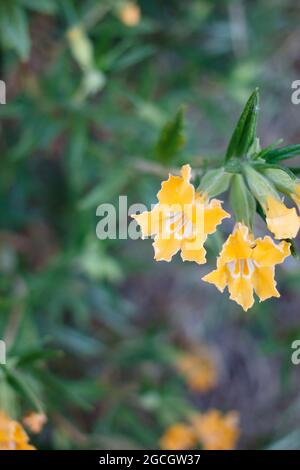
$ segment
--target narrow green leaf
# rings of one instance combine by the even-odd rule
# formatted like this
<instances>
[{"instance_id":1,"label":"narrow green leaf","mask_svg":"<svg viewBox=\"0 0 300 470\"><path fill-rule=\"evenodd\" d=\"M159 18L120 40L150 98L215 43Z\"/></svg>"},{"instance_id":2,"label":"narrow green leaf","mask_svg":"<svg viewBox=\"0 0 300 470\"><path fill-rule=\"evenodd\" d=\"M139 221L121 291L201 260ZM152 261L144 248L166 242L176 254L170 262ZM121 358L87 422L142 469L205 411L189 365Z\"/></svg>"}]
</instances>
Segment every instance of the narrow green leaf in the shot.
<instances>
[{"instance_id":1,"label":"narrow green leaf","mask_svg":"<svg viewBox=\"0 0 300 470\"><path fill-rule=\"evenodd\" d=\"M286 146L276 149L274 149L270 151L264 155L265 160L269 162L274 162L274 163L278 161L288 159L300 155L300 144L295 144L297 145L292 145Z\"/></svg>"},{"instance_id":2,"label":"narrow green leaf","mask_svg":"<svg viewBox=\"0 0 300 470\"><path fill-rule=\"evenodd\" d=\"M25 367L36 363L41 361L45 361L49 359L62 356L62 351L53 350L45 349L47 350L37 349L31 349L21 354L18 358L16 363L18 367Z\"/></svg>"},{"instance_id":3,"label":"narrow green leaf","mask_svg":"<svg viewBox=\"0 0 300 470\"><path fill-rule=\"evenodd\" d=\"M128 184L131 179L132 175L132 171L128 169L120 168L119 170L115 170L113 175L109 175L103 183L101 183L92 189L80 200L78 206L80 210L84 210L89 209L94 206L95 207L104 202L109 202L115 197L120 194L123 188Z\"/></svg>"},{"instance_id":4,"label":"narrow green leaf","mask_svg":"<svg viewBox=\"0 0 300 470\"><path fill-rule=\"evenodd\" d=\"M0 7L0 23L1 37L3 42L6 47L15 49L15 50L23 61L28 60L30 49L30 40L27 17L24 9L20 8L15 2L12 1L7 3L1 2Z\"/></svg>"},{"instance_id":5,"label":"narrow green leaf","mask_svg":"<svg viewBox=\"0 0 300 470\"><path fill-rule=\"evenodd\" d=\"M293 173L294 176L296 176L300 174L300 167L289 167L288 170Z\"/></svg>"},{"instance_id":6,"label":"narrow green leaf","mask_svg":"<svg viewBox=\"0 0 300 470\"><path fill-rule=\"evenodd\" d=\"M274 149L283 142L283 139L281 138L272 143L268 146L262 149L256 154L254 158L257 159L264 159L267 154Z\"/></svg>"},{"instance_id":7,"label":"narrow green leaf","mask_svg":"<svg viewBox=\"0 0 300 470\"><path fill-rule=\"evenodd\" d=\"M52 14L56 12L57 8L57 4L55 0L20 0L20 3L24 5L26 8L39 12L47 14Z\"/></svg>"},{"instance_id":8,"label":"narrow green leaf","mask_svg":"<svg viewBox=\"0 0 300 470\"><path fill-rule=\"evenodd\" d=\"M291 255L296 259L299 260L299 254L297 246L294 240L293 239L289 239L287 240L290 244Z\"/></svg>"},{"instance_id":9,"label":"narrow green leaf","mask_svg":"<svg viewBox=\"0 0 300 470\"><path fill-rule=\"evenodd\" d=\"M184 133L184 109L182 106L177 112L174 118L166 123L162 129L155 149L156 158L164 163L168 163L175 157L186 141Z\"/></svg>"},{"instance_id":10,"label":"narrow green leaf","mask_svg":"<svg viewBox=\"0 0 300 470\"><path fill-rule=\"evenodd\" d=\"M252 94L247 102L243 111L240 117L232 136L227 149L225 159L227 161L233 157L240 157L246 155L254 140L256 136L257 117L258 113L259 95L258 88Z\"/></svg>"},{"instance_id":11,"label":"narrow green leaf","mask_svg":"<svg viewBox=\"0 0 300 470\"><path fill-rule=\"evenodd\" d=\"M15 370L11 370L7 368L6 371L7 380L13 388L26 398L34 407L38 412L43 412L43 406L39 398L31 386L27 378L24 374L19 371Z\"/></svg>"}]
</instances>

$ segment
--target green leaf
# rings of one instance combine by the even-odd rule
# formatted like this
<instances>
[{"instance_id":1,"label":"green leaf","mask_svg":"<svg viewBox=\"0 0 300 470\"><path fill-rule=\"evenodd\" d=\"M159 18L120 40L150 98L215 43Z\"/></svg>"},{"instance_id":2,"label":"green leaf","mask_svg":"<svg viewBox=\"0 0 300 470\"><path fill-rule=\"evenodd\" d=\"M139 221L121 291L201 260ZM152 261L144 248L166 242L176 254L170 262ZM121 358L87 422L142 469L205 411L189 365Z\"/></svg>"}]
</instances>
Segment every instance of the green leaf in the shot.
<instances>
[{"instance_id":1,"label":"green leaf","mask_svg":"<svg viewBox=\"0 0 300 470\"><path fill-rule=\"evenodd\" d=\"M289 167L288 170L293 173L293 174L295 177L300 174L300 167Z\"/></svg>"},{"instance_id":2,"label":"green leaf","mask_svg":"<svg viewBox=\"0 0 300 470\"><path fill-rule=\"evenodd\" d=\"M36 394L31 385L30 381L27 376L19 371L12 369L6 368L6 374L8 383L18 392L26 398L34 407L38 412L43 412L43 406L39 398Z\"/></svg>"},{"instance_id":3,"label":"green leaf","mask_svg":"<svg viewBox=\"0 0 300 470\"><path fill-rule=\"evenodd\" d=\"M271 150L264 155L265 160L269 162L276 162L282 160L288 159L300 155L300 144L295 144L297 145L291 145L282 147L278 149L275 149Z\"/></svg>"},{"instance_id":4,"label":"green leaf","mask_svg":"<svg viewBox=\"0 0 300 470\"><path fill-rule=\"evenodd\" d=\"M6 47L15 49L15 50L23 61L28 60L30 49L30 39L26 14L24 9L21 8L13 1L5 3L1 2L0 7L0 26L2 41Z\"/></svg>"},{"instance_id":5,"label":"green leaf","mask_svg":"<svg viewBox=\"0 0 300 470\"><path fill-rule=\"evenodd\" d=\"M59 330L56 332L55 337L56 340L63 345L64 349L72 352L81 356L90 357L99 355L103 349L103 345L100 341L73 328L69 327L65 327L61 326Z\"/></svg>"},{"instance_id":6,"label":"green leaf","mask_svg":"<svg viewBox=\"0 0 300 470\"><path fill-rule=\"evenodd\" d=\"M57 409L58 402L65 405L67 401L69 404L78 406L84 410L90 411L92 408L92 404L89 396L89 400L81 391L77 392L80 387L80 383L79 380L74 381L69 380L61 379L46 369L40 369L35 372L41 382L48 391L49 398L51 396L51 401L55 403L55 409ZM95 387L100 388L96 382ZM99 395L101 391L99 388ZM48 403L48 408L50 406Z\"/></svg>"},{"instance_id":7,"label":"green leaf","mask_svg":"<svg viewBox=\"0 0 300 470\"><path fill-rule=\"evenodd\" d=\"M259 95L258 88L252 94L247 102L234 131L227 149L225 159L227 161L233 157L241 157L247 153L253 143L256 136L257 117L258 113Z\"/></svg>"},{"instance_id":8,"label":"green leaf","mask_svg":"<svg viewBox=\"0 0 300 470\"><path fill-rule=\"evenodd\" d=\"M274 142L270 144L270 145L260 150L254 157L256 159L261 159L265 158L266 155L276 147L282 143L283 141L283 139L281 138L279 139L278 139Z\"/></svg>"},{"instance_id":9,"label":"green leaf","mask_svg":"<svg viewBox=\"0 0 300 470\"><path fill-rule=\"evenodd\" d=\"M20 0L20 3L24 5L26 8L39 12L47 14L51 14L55 13L57 9L57 5L55 0Z\"/></svg>"},{"instance_id":10,"label":"green leaf","mask_svg":"<svg viewBox=\"0 0 300 470\"><path fill-rule=\"evenodd\" d=\"M287 239L287 240L290 244L290 248L291 254L295 259L299 260L299 255L297 246L294 240L292 239Z\"/></svg>"},{"instance_id":11,"label":"green leaf","mask_svg":"<svg viewBox=\"0 0 300 470\"><path fill-rule=\"evenodd\" d=\"M186 140L184 133L184 109L182 106L177 112L174 118L166 123L162 129L155 149L156 158L164 163L169 163L176 155L183 146Z\"/></svg>"},{"instance_id":12,"label":"green leaf","mask_svg":"<svg viewBox=\"0 0 300 470\"><path fill-rule=\"evenodd\" d=\"M248 189L244 180L243 176L237 174L233 176L231 185L230 198L231 206L235 216L236 220L243 223L253 230L253 222L256 209L256 203L254 198Z\"/></svg>"},{"instance_id":13,"label":"green leaf","mask_svg":"<svg viewBox=\"0 0 300 470\"><path fill-rule=\"evenodd\" d=\"M123 188L128 184L132 177L132 171L129 169L120 168L114 171L113 174L108 175L105 181L101 185L101 183L95 187L85 196L80 200L78 205L80 210L84 210L89 209L94 206L95 207L104 202L110 202L115 196L119 195Z\"/></svg>"},{"instance_id":14,"label":"green leaf","mask_svg":"<svg viewBox=\"0 0 300 470\"><path fill-rule=\"evenodd\" d=\"M15 364L19 367L25 367L29 365L32 365L38 362L43 361L43 362L47 360L48 359L62 356L62 351L53 350L45 349L47 350L33 348L21 354L18 358Z\"/></svg>"},{"instance_id":15,"label":"green leaf","mask_svg":"<svg viewBox=\"0 0 300 470\"><path fill-rule=\"evenodd\" d=\"M124 70L152 56L155 52L155 48L150 45L143 45L145 46L135 47L127 52L121 57L118 60L113 66L113 70Z\"/></svg>"}]
</instances>

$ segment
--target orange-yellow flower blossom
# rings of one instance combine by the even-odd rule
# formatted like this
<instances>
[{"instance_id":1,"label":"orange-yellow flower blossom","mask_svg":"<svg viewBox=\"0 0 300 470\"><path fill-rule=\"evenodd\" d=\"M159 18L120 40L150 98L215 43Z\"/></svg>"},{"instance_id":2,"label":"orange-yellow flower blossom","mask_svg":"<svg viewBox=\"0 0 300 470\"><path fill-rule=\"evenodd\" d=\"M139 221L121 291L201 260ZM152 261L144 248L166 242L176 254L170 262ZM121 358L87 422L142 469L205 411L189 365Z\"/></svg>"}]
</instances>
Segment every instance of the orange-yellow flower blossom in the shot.
<instances>
[{"instance_id":1,"label":"orange-yellow flower blossom","mask_svg":"<svg viewBox=\"0 0 300 470\"><path fill-rule=\"evenodd\" d=\"M239 430L239 416L237 412L233 411L223 414L219 411L213 409L203 414L194 416L192 419L192 423L194 431L202 445L204 450L229 450L234 449L240 433Z\"/></svg>"},{"instance_id":2,"label":"orange-yellow flower blossom","mask_svg":"<svg viewBox=\"0 0 300 470\"><path fill-rule=\"evenodd\" d=\"M300 227L300 219L295 208L290 208L286 207L282 201L271 196L268 196L266 202L264 206L264 210L266 215L266 219L267 225L269 229L274 235L276 239L291 239L296 237Z\"/></svg>"},{"instance_id":3,"label":"orange-yellow flower blossom","mask_svg":"<svg viewBox=\"0 0 300 470\"><path fill-rule=\"evenodd\" d=\"M299 211L300 209L300 183L298 179L297 182L295 184L294 189L291 195L292 198L296 205L297 205Z\"/></svg>"},{"instance_id":4,"label":"orange-yellow flower blossom","mask_svg":"<svg viewBox=\"0 0 300 470\"><path fill-rule=\"evenodd\" d=\"M125 25L129 27L133 27L137 25L140 21L141 15L140 7L136 3L131 1L126 1L121 7L119 11L119 16L121 20Z\"/></svg>"},{"instance_id":5,"label":"orange-yellow flower blossom","mask_svg":"<svg viewBox=\"0 0 300 470\"><path fill-rule=\"evenodd\" d=\"M194 353L186 353L181 355L176 361L176 367L179 372L185 379L191 390L196 391L205 392L216 386L218 378L218 372L215 358L210 350L206 347L202 347Z\"/></svg>"},{"instance_id":6,"label":"orange-yellow flower blossom","mask_svg":"<svg viewBox=\"0 0 300 470\"><path fill-rule=\"evenodd\" d=\"M183 424L178 423L171 426L167 429L165 433L162 437L160 441L160 445L161 449L168 450L185 450L190 449L194 447L197 441L195 434L190 426Z\"/></svg>"},{"instance_id":7,"label":"orange-yellow flower blossom","mask_svg":"<svg viewBox=\"0 0 300 470\"><path fill-rule=\"evenodd\" d=\"M215 285L222 293L227 285L230 294L230 298L238 303L246 311L254 304L254 289L261 302L271 297L279 297L280 295L276 288L276 282L274 278L275 270L275 265L283 262L286 257L290 255L290 244L285 241L275 244L273 240L268 236L254 240L248 229L245 225L238 223L232 233L224 244L221 252L217 260L217 269L204 276L203 280Z\"/></svg>"},{"instance_id":8,"label":"orange-yellow flower blossom","mask_svg":"<svg viewBox=\"0 0 300 470\"><path fill-rule=\"evenodd\" d=\"M22 419L23 423L31 432L36 434L40 433L44 425L47 421L45 414L41 413L31 412Z\"/></svg>"},{"instance_id":9,"label":"orange-yellow flower blossom","mask_svg":"<svg viewBox=\"0 0 300 470\"><path fill-rule=\"evenodd\" d=\"M0 450L35 450L35 448L28 443L28 437L20 423L10 419L3 411L0 411Z\"/></svg>"},{"instance_id":10,"label":"orange-yellow flower blossom","mask_svg":"<svg viewBox=\"0 0 300 470\"><path fill-rule=\"evenodd\" d=\"M153 245L155 253L154 259L158 261L162 260L169 261L181 249L181 257L183 261L194 261L200 264L206 263L206 251L203 246L208 235L215 232L217 226L221 223L223 219L229 217L228 213L221 208L221 201L214 199L210 201L203 195L196 192L194 186L190 183L191 173L191 169L189 165L184 165L181 169L181 175L177 176L169 175L168 180L163 182L160 190L157 195L158 202L151 211L146 211L140 214L132 216L141 227L143 238L149 236L154 236L154 241Z\"/></svg>"}]
</instances>

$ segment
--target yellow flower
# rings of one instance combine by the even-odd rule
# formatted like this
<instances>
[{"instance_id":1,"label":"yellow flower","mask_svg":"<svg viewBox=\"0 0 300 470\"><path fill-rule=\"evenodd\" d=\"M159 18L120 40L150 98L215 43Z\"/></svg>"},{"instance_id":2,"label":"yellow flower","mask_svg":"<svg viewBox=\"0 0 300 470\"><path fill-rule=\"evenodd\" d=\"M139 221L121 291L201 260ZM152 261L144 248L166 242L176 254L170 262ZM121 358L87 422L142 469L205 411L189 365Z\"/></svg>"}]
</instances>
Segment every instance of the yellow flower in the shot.
<instances>
[{"instance_id":1,"label":"yellow flower","mask_svg":"<svg viewBox=\"0 0 300 470\"><path fill-rule=\"evenodd\" d=\"M238 223L232 233L224 244L217 261L217 269L206 275L203 280L209 283L215 284L222 293L227 285L230 294L230 298L238 303L246 311L253 305L254 301L253 291L255 291L261 301L265 300L271 297L279 297L280 295L276 288L276 282L274 278L275 270L275 265L283 262L286 257L290 255L290 244L285 241L277 244L268 236L254 240L252 235L250 235L248 229L245 225Z\"/></svg>"},{"instance_id":2,"label":"yellow flower","mask_svg":"<svg viewBox=\"0 0 300 470\"><path fill-rule=\"evenodd\" d=\"M20 423L10 419L3 411L0 411L0 450L35 450L35 448L28 443L28 437Z\"/></svg>"},{"instance_id":3,"label":"yellow flower","mask_svg":"<svg viewBox=\"0 0 300 470\"><path fill-rule=\"evenodd\" d=\"M44 425L47 421L45 414L41 413L31 412L23 418L23 422L26 427L33 433L37 433L36 434L40 433Z\"/></svg>"},{"instance_id":4,"label":"yellow flower","mask_svg":"<svg viewBox=\"0 0 300 470\"><path fill-rule=\"evenodd\" d=\"M176 369L182 374L191 390L198 391L207 391L214 387L217 383L218 376L217 371L216 362L214 357L209 349L202 346L196 353L186 353L181 355L176 362Z\"/></svg>"},{"instance_id":5,"label":"yellow flower","mask_svg":"<svg viewBox=\"0 0 300 470\"><path fill-rule=\"evenodd\" d=\"M192 418L193 429L201 443L204 450L229 450L234 448L239 437L239 417L237 412L233 411L223 415L217 410L213 409L201 415L198 415Z\"/></svg>"},{"instance_id":6,"label":"yellow flower","mask_svg":"<svg viewBox=\"0 0 300 470\"><path fill-rule=\"evenodd\" d=\"M300 227L300 218L297 213L295 208L287 208L283 202L271 196L269 196L266 201L264 209L266 215L266 219L267 225L269 229L274 235L276 239L296 238L296 237Z\"/></svg>"},{"instance_id":7,"label":"yellow flower","mask_svg":"<svg viewBox=\"0 0 300 470\"><path fill-rule=\"evenodd\" d=\"M191 427L187 425L182 424L178 423L180 424L175 424L171 426L167 429L165 433L162 437L160 441L160 445L161 449L168 450L185 450L193 448L197 442L196 437Z\"/></svg>"},{"instance_id":8,"label":"yellow flower","mask_svg":"<svg viewBox=\"0 0 300 470\"><path fill-rule=\"evenodd\" d=\"M291 195L292 198L296 204L298 208L299 211L300 209L300 182L296 182L298 183L295 183L294 190L292 194Z\"/></svg>"},{"instance_id":9,"label":"yellow flower","mask_svg":"<svg viewBox=\"0 0 300 470\"><path fill-rule=\"evenodd\" d=\"M119 16L122 22L127 26L131 27L135 26L140 22L141 14L140 8L136 3L129 1L123 4L119 11Z\"/></svg>"},{"instance_id":10,"label":"yellow flower","mask_svg":"<svg viewBox=\"0 0 300 470\"><path fill-rule=\"evenodd\" d=\"M155 235L153 246L155 253L154 258L158 261L162 260L170 261L175 254L180 250L183 261L194 261L200 264L206 263L206 251L203 245L206 240L208 234L214 233L217 227L229 214L222 209L221 202L215 199L210 201L202 194L197 193L190 182L191 174L191 169L189 165L184 165L181 169L181 176L177 176L169 175L169 179L161 184L161 190L157 193L158 203L154 207L152 211L146 211L141 214L132 216L141 227L143 237Z\"/></svg>"}]
</instances>

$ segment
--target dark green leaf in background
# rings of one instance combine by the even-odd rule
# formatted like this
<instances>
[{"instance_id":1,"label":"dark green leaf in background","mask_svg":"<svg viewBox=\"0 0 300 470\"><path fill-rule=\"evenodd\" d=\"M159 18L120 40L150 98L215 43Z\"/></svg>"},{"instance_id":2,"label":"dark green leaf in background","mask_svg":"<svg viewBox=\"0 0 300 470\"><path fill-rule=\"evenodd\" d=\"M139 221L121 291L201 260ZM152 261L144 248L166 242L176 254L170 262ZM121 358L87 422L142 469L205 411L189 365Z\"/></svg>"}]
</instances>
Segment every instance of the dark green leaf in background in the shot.
<instances>
[{"instance_id":1,"label":"dark green leaf in background","mask_svg":"<svg viewBox=\"0 0 300 470\"><path fill-rule=\"evenodd\" d=\"M161 132L155 149L155 153L158 160L164 163L170 163L177 155L185 143L184 126L184 109L182 106L177 112L174 118L166 123Z\"/></svg>"},{"instance_id":2,"label":"dark green leaf in background","mask_svg":"<svg viewBox=\"0 0 300 470\"><path fill-rule=\"evenodd\" d=\"M23 9L17 4L15 0L12 0L8 2L0 2L0 24L1 40L6 47L14 49L23 61L28 60L30 49L30 40L28 24L28 20L24 9Z\"/></svg>"}]
</instances>

